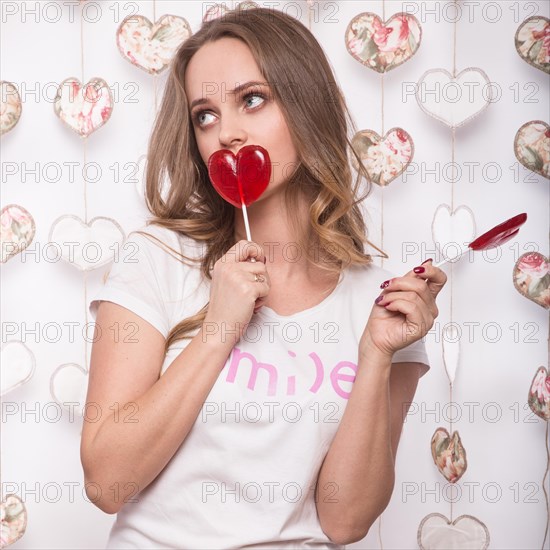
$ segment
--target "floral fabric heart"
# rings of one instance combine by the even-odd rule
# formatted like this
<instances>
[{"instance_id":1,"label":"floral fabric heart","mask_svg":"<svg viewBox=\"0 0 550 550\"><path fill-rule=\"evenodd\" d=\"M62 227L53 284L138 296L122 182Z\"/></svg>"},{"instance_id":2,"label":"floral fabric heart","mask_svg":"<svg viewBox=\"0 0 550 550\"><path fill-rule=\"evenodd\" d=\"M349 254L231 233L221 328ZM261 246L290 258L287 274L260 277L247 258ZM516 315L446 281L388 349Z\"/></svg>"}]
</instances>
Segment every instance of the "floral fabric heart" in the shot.
<instances>
[{"instance_id":1,"label":"floral fabric heart","mask_svg":"<svg viewBox=\"0 0 550 550\"><path fill-rule=\"evenodd\" d=\"M34 219L28 211L19 205L11 204L4 207L0 212L0 230L1 252L0 262L4 263L17 254L21 252L30 245L35 235L36 229Z\"/></svg>"},{"instance_id":2,"label":"floral fabric heart","mask_svg":"<svg viewBox=\"0 0 550 550\"><path fill-rule=\"evenodd\" d=\"M448 520L446 516L438 513L432 513L424 517L419 526L417 534L417 541L418 545L421 550L485 550L489 547L490 535L488 530L484 523L475 517L470 515L461 515L452 522Z\"/></svg>"},{"instance_id":3,"label":"floral fabric heart","mask_svg":"<svg viewBox=\"0 0 550 550\"><path fill-rule=\"evenodd\" d=\"M36 362L35 357L31 350L22 342L13 340L3 344L0 353L2 367L0 370L0 397L28 381L34 374Z\"/></svg>"},{"instance_id":4,"label":"floral fabric heart","mask_svg":"<svg viewBox=\"0 0 550 550\"><path fill-rule=\"evenodd\" d=\"M441 474L451 483L454 483L462 477L467 468L466 452L462 444L458 431L454 431L451 436L445 428L437 428L432 436L431 445L431 449L433 460Z\"/></svg>"},{"instance_id":5,"label":"floral fabric heart","mask_svg":"<svg viewBox=\"0 0 550 550\"><path fill-rule=\"evenodd\" d=\"M404 130L400 128L393 128L387 132L383 138L373 130L364 130L357 133L352 140L352 145L360 157L371 181L381 186L387 185L404 172L412 160L414 153L414 144L411 136ZM351 159L354 168L358 169L357 159L352 154Z\"/></svg>"},{"instance_id":6,"label":"floral fabric heart","mask_svg":"<svg viewBox=\"0 0 550 550\"><path fill-rule=\"evenodd\" d=\"M550 74L550 19L540 16L533 16L525 20L518 28L515 37L515 46L518 53L522 59L534 67L542 71Z\"/></svg>"},{"instance_id":7,"label":"floral fabric heart","mask_svg":"<svg viewBox=\"0 0 550 550\"><path fill-rule=\"evenodd\" d=\"M468 68L458 73L454 79L451 73L444 69L431 69L425 72L419 80L415 94L418 105L425 113L452 128L456 128L465 124L483 112L493 99L493 95L490 81L485 72L477 68Z\"/></svg>"},{"instance_id":8,"label":"floral fabric heart","mask_svg":"<svg viewBox=\"0 0 550 550\"><path fill-rule=\"evenodd\" d=\"M546 368L541 366L537 370L530 387L528 397L528 403L532 411L543 420L550 421L550 376Z\"/></svg>"},{"instance_id":9,"label":"floral fabric heart","mask_svg":"<svg viewBox=\"0 0 550 550\"><path fill-rule=\"evenodd\" d=\"M24 504L18 496L14 494L9 494L0 504L0 548L3 548L14 543L24 535L27 524L27 512Z\"/></svg>"},{"instance_id":10,"label":"floral fabric heart","mask_svg":"<svg viewBox=\"0 0 550 550\"><path fill-rule=\"evenodd\" d=\"M50 393L52 397L57 403L71 412L76 411L79 415L83 415L86 398L88 382L88 372L78 364L72 363L67 363L57 367L50 379ZM71 409L74 403L78 404L77 408Z\"/></svg>"},{"instance_id":11,"label":"floral fabric heart","mask_svg":"<svg viewBox=\"0 0 550 550\"><path fill-rule=\"evenodd\" d=\"M114 255L119 251L125 237L124 232L121 227L115 220L105 217L96 217L86 224L79 217L71 215L65 215L56 219L50 228L49 241L57 243L60 249L62 259L79 269L83 271L92 270L107 264L112 261Z\"/></svg>"},{"instance_id":12,"label":"floral fabric heart","mask_svg":"<svg viewBox=\"0 0 550 550\"><path fill-rule=\"evenodd\" d=\"M525 297L546 309L550 308L550 283L549 262L547 257L537 252L529 252L520 256L513 269L513 282L516 289Z\"/></svg>"},{"instance_id":13,"label":"floral fabric heart","mask_svg":"<svg viewBox=\"0 0 550 550\"><path fill-rule=\"evenodd\" d=\"M79 79L71 77L64 80L59 87L54 102L54 111L63 123L82 137L87 137L106 123L110 118L113 107L113 98L112 93L106 81L100 78L93 78L83 87Z\"/></svg>"},{"instance_id":14,"label":"floral fabric heart","mask_svg":"<svg viewBox=\"0 0 550 550\"><path fill-rule=\"evenodd\" d=\"M0 135L2 135L13 129L19 120L22 112L22 105L20 96L15 85L10 82L4 81L0 81Z\"/></svg>"},{"instance_id":15,"label":"floral fabric heart","mask_svg":"<svg viewBox=\"0 0 550 550\"><path fill-rule=\"evenodd\" d=\"M172 15L163 15L153 25L147 17L140 15L132 15L126 17L120 24L116 34L116 40L118 48L123 57L131 63L151 74L158 74L165 70L179 46L192 35L192 30L186 19Z\"/></svg>"},{"instance_id":16,"label":"floral fabric heart","mask_svg":"<svg viewBox=\"0 0 550 550\"><path fill-rule=\"evenodd\" d=\"M404 63L414 55L420 46L422 33L420 23L413 15L402 13L396 13L384 23L376 13L364 12L353 18L348 25L345 34L345 41L348 52L358 61L364 65L380 73L385 73Z\"/></svg>"},{"instance_id":17,"label":"floral fabric heart","mask_svg":"<svg viewBox=\"0 0 550 550\"><path fill-rule=\"evenodd\" d=\"M516 134L514 141L514 153L519 162L528 169L550 180L550 125L540 120L535 120L526 123L520 127Z\"/></svg>"}]
</instances>

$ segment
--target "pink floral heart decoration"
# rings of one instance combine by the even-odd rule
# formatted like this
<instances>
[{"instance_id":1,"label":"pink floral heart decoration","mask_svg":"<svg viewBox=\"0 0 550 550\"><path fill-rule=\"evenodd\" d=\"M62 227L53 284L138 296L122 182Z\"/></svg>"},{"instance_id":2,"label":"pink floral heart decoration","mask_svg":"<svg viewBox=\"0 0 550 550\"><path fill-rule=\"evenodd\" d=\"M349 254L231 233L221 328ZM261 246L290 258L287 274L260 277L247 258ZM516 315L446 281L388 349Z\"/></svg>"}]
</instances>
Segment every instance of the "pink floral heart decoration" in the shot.
<instances>
[{"instance_id":1,"label":"pink floral heart decoration","mask_svg":"<svg viewBox=\"0 0 550 550\"><path fill-rule=\"evenodd\" d=\"M513 282L516 289L525 297L546 309L550 308L550 283L549 262L547 257L537 252L529 252L520 256L514 267L513 274Z\"/></svg>"},{"instance_id":2,"label":"pink floral heart decoration","mask_svg":"<svg viewBox=\"0 0 550 550\"><path fill-rule=\"evenodd\" d=\"M460 516L453 521L449 521L447 517L439 513L431 513L424 517L419 526L417 534L417 541L418 545L421 550L485 550L489 547L490 535L488 530L485 524L475 517L467 514Z\"/></svg>"},{"instance_id":3,"label":"pink floral heart decoration","mask_svg":"<svg viewBox=\"0 0 550 550\"><path fill-rule=\"evenodd\" d=\"M514 142L514 153L519 162L529 170L550 179L550 125L540 120L535 120L526 123L520 127L516 134Z\"/></svg>"},{"instance_id":4,"label":"pink floral heart decoration","mask_svg":"<svg viewBox=\"0 0 550 550\"><path fill-rule=\"evenodd\" d=\"M546 368L541 366L537 370L530 387L528 397L528 403L532 411L543 420L550 421L550 375Z\"/></svg>"},{"instance_id":5,"label":"pink floral heart decoration","mask_svg":"<svg viewBox=\"0 0 550 550\"><path fill-rule=\"evenodd\" d=\"M462 477L467 468L466 452L462 444L458 431L454 431L451 436L445 428L437 428L432 436L431 445L431 449L433 460L441 474L451 483L454 483Z\"/></svg>"},{"instance_id":6,"label":"pink floral heart decoration","mask_svg":"<svg viewBox=\"0 0 550 550\"><path fill-rule=\"evenodd\" d=\"M380 73L385 73L404 63L414 55L420 46L422 33L420 24L416 18L410 14L400 13L394 14L384 23L376 13L364 12L354 17L348 25L345 34L345 41L348 52L358 61L364 65Z\"/></svg>"},{"instance_id":7,"label":"pink floral heart decoration","mask_svg":"<svg viewBox=\"0 0 550 550\"><path fill-rule=\"evenodd\" d=\"M542 71L550 74L550 19L540 16L534 16L526 19L518 28L515 37L515 46L518 53L522 59L534 67Z\"/></svg>"},{"instance_id":8,"label":"pink floral heart decoration","mask_svg":"<svg viewBox=\"0 0 550 550\"><path fill-rule=\"evenodd\" d=\"M116 35L116 40L118 48L123 57L136 66L151 74L158 74L165 70L179 46L192 35L192 30L186 19L172 15L163 15L153 25L147 17L140 15L130 15L123 20L119 26Z\"/></svg>"},{"instance_id":9,"label":"pink floral heart decoration","mask_svg":"<svg viewBox=\"0 0 550 550\"><path fill-rule=\"evenodd\" d=\"M203 22L207 22L221 17L227 13L228 9L226 5L218 3L210 6L206 11L203 16Z\"/></svg>"},{"instance_id":10,"label":"pink floral heart decoration","mask_svg":"<svg viewBox=\"0 0 550 550\"><path fill-rule=\"evenodd\" d=\"M87 137L106 123L110 117L113 107L113 98L112 93L106 81L100 78L93 78L83 87L79 79L71 77L64 80L59 87L54 102L54 111L63 123L82 137Z\"/></svg>"},{"instance_id":11,"label":"pink floral heart decoration","mask_svg":"<svg viewBox=\"0 0 550 550\"><path fill-rule=\"evenodd\" d=\"M27 524L27 512L24 504L18 496L14 494L8 494L0 504L0 548L3 548L14 543L24 535Z\"/></svg>"},{"instance_id":12,"label":"pink floral heart decoration","mask_svg":"<svg viewBox=\"0 0 550 550\"><path fill-rule=\"evenodd\" d=\"M34 237L36 230L34 219L28 211L19 205L11 204L4 207L0 212L0 230L1 252L0 262L4 263L17 254L21 252L30 245Z\"/></svg>"},{"instance_id":13,"label":"pink floral heart decoration","mask_svg":"<svg viewBox=\"0 0 550 550\"><path fill-rule=\"evenodd\" d=\"M357 133L352 140L352 145L360 157L371 181L381 186L387 185L403 173L412 160L414 153L414 144L411 136L404 130L400 128L393 128L387 132L383 138L373 130L364 130ZM357 171L358 167L356 158L352 154L351 161Z\"/></svg>"},{"instance_id":14,"label":"pink floral heart decoration","mask_svg":"<svg viewBox=\"0 0 550 550\"><path fill-rule=\"evenodd\" d=\"M0 81L0 134L2 135L13 129L19 120L22 112L22 105L20 96L17 89L14 84L6 81Z\"/></svg>"}]
</instances>

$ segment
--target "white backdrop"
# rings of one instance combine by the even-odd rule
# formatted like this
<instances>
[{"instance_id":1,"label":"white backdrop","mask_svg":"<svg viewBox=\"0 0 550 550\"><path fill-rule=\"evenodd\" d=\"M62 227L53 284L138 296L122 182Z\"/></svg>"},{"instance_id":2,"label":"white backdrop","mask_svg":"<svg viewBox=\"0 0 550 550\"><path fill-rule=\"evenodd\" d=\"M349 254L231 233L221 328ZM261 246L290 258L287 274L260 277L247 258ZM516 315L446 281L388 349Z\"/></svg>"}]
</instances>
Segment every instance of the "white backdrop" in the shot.
<instances>
[{"instance_id":1,"label":"white backdrop","mask_svg":"<svg viewBox=\"0 0 550 550\"><path fill-rule=\"evenodd\" d=\"M550 15L548 2L461 2L464 11L457 23L457 71L474 66L483 69L501 95L477 118L456 131L455 158L463 173L454 186L454 206L465 204L474 212L479 233L522 211L529 216L517 239L503 246L498 256L477 254L445 269L450 279L439 301L440 316L425 340L433 369L422 379L403 432L396 464L396 483L392 501L366 538L351 548L378 548L395 549L416 548L417 527L426 513L439 512L453 518L470 513L485 523L491 534L491 548L510 549L541 548L547 515L541 481L546 467L545 424L527 408L527 393L537 366L547 366L548 311L519 295L512 285L512 269L519 255L533 249L548 255L548 181L518 165L512 149L515 133L525 121L549 118L549 77L521 60L514 49L514 35L519 24L530 14ZM2 137L2 206L16 202L32 213L38 230L29 251L3 264L1 292L2 342L22 340L37 357L34 378L2 398L2 494L15 493L25 500L29 518L26 535L12 548L103 548L113 519L86 501L79 455L80 419L58 414L48 386L53 372L61 363L89 364L90 345L81 335L90 319L85 306L98 289L107 266L85 274L62 261L49 261L43 254L53 220L66 213L84 217L83 141L56 118L52 105L58 83L70 76L82 77L80 12L76 1L2 2L1 79L15 83L24 101L22 117L15 129ZM386 1L386 17L402 9L414 14L423 26L422 44L414 58L384 76L385 129L400 125L412 135L415 145L414 166L384 189L376 186L366 203L371 240L389 254L382 266L401 275L434 253L430 224L438 204L451 204L451 184L444 166L451 161L451 129L424 114L408 91L428 68L452 69L453 25L449 2L402 2ZM154 78L125 61L116 49L115 33L119 23L137 4L140 14L153 18L153 3L103 0L88 10L83 33L84 80L100 75L118 95L110 121L87 139L86 160L99 166L99 181L87 184L87 215L114 217L128 233L143 223L147 214L132 178L134 165L145 152L154 112ZM329 56L358 128L381 130L381 76L352 59L344 45L345 26L362 10L382 14L382 1L316 1L312 30ZM430 439L437 426L449 428L449 416L467 451L468 470L454 488L436 470L430 454ZM460 365L453 392L454 409L449 409L449 385L443 365L439 330L452 319L462 331ZM183 16L198 31L205 2L156 0L156 18L166 13ZM305 0L257 3L301 15L302 23L308 24ZM164 77L158 77L159 101Z\"/></svg>"}]
</instances>

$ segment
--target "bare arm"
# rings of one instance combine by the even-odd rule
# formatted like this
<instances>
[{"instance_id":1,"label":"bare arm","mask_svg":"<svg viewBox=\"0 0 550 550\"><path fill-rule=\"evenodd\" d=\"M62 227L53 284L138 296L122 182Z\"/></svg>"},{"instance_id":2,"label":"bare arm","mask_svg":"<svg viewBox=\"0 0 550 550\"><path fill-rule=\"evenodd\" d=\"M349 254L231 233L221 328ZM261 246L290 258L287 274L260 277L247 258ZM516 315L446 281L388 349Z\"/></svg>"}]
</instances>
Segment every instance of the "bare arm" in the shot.
<instances>
[{"instance_id":1,"label":"bare arm","mask_svg":"<svg viewBox=\"0 0 550 550\"><path fill-rule=\"evenodd\" d=\"M203 342L203 334L200 330L159 379L159 375L164 358L164 337L149 323L120 305L103 300L98 307L96 326L101 328L101 337L93 343L87 401L96 405L93 409L101 411L100 421L95 422L84 420L80 450L85 479L88 497L105 513L116 513L130 499L154 480L182 444L196 419L232 348L232 343ZM110 329L116 322L120 328L130 323L140 328L133 339L139 342L124 342L124 336L115 342Z\"/></svg>"},{"instance_id":2,"label":"bare arm","mask_svg":"<svg viewBox=\"0 0 550 550\"><path fill-rule=\"evenodd\" d=\"M419 363L391 363L391 359L373 354L369 358L360 360L355 381L338 430L321 467L316 492L318 513L323 530L335 543L344 544L358 541L365 537L372 524L388 505L393 491L395 480L395 459L403 423L415 393L421 368Z\"/></svg>"}]
</instances>

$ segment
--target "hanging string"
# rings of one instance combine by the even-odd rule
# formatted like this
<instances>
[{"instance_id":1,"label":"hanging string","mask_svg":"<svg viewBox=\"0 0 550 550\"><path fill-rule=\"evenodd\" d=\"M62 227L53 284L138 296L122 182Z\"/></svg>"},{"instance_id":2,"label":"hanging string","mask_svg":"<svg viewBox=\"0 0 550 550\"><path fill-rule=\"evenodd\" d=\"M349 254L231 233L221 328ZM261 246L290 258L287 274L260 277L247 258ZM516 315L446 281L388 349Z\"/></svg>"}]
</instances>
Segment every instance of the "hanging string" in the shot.
<instances>
[{"instance_id":1,"label":"hanging string","mask_svg":"<svg viewBox=\"0 0 550 550\"><path fill-rule=\"evenodd\" d=\"M381 76L381 138L382 140L384 137L384 73L382 73ZM381 211L381 249L384 250L384 222L383 224L384 216L384 189L385 185L383 185L381 192L381 203L380 207ZM385 23L385 0L382 0L382 19L384 25ZM382 254L381 259L381 267L384 268L384 257Z\"/></svg>"},{"instance_id":2,"label":"hanging string","mask_svg":"<svg viewBox=\"0 0 550 550\"><path fill-rule=\"evenodd\" d=\"M154 99L155 111L155 116L158 108L157 105L157 85L158 75L154 73L153 80ZM156 0L153 0L153 26L156 22Z\"/></svg>"},{"instance_id":3,"label":"hanging string","mask_svg":"<svg viewBox=\"0 0 550 550\"><path fill-rule=\"evenodd\" d=\"M82 171L84 195L84 223L88 225L87 185L87 172L86 168L87 156L87 140L88 136L83 136L83 166ZM83 21L82 8L84 0L80 0L79 4L80 12L80 30L81 76L82 91L87 98L87 87L85 87L84 72L84 25ZM88 295L87 291L88 279L88 271L84 269L84 312L85 326L88 327L88 312L87 305ZM88 340L87 335L84 338L84 368L88 373Z\"/></svg>"},{"instance_id":4,"label":"hanging string","mask_svg":"<svg viewBox=\"0 0 550 550\"><path fill-rule=\"evenodd\" d=\"M546 489L546 479L550 473L550 436L549 432L550 426L550 420L546 420L546 429L545 440L547 460L546 469L543 477L542 484L544 494L546 507L546 522L542 546L542 550L545 550L545 544L548 534L548 530L550 522L550 502L548 493ZM547 371L550 370L550 318L549 320L547 342L548 357L547 366ZM549 249L550 247L550 241L549 243Z\"/></svg>"}]
</instances>

